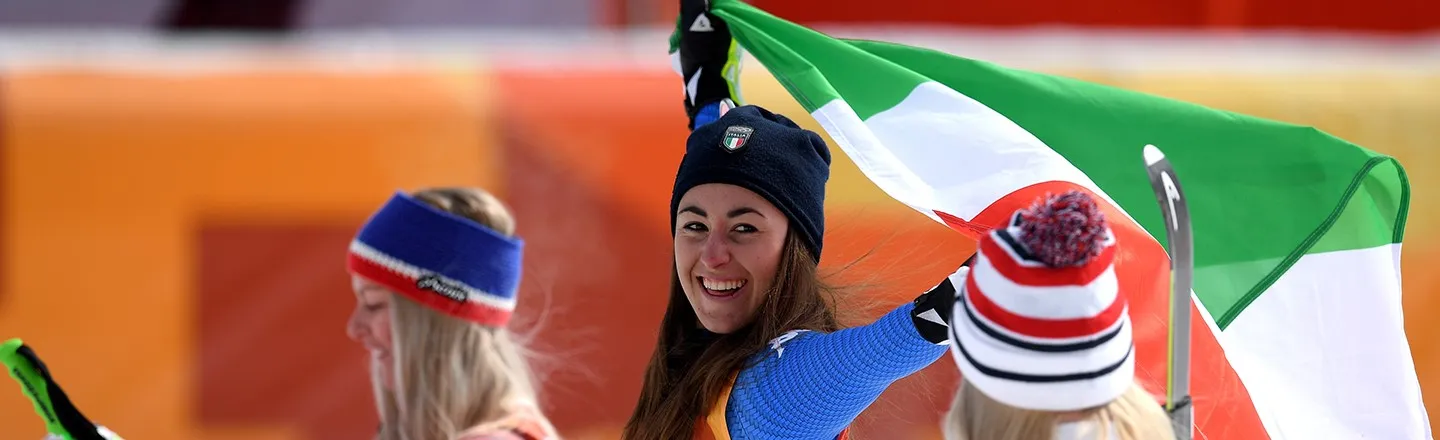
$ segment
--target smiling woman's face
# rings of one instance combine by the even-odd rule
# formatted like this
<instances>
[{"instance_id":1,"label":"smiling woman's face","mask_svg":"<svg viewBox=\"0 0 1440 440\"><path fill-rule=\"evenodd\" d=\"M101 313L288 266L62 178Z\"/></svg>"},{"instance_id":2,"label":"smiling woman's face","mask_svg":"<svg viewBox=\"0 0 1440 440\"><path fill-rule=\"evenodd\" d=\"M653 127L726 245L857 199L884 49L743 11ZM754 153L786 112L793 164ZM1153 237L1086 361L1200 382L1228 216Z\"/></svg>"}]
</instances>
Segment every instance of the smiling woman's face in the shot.
<instances>
[{"instance_id":1,"label":"smiling woman's face","mask_svg":"<svg viewBox=\"0 0 1440 440\"><path fill-rule=\"evenodd\" d=\"M704 184L692 188L681 198L677 212L674 248L676 269L683 290L701 324L708 330L717 333L730 333L751 323L774 281L788 227L788 220L776 207L754 192L735 185L723 184Z\"/></svg>"}]
</instances>

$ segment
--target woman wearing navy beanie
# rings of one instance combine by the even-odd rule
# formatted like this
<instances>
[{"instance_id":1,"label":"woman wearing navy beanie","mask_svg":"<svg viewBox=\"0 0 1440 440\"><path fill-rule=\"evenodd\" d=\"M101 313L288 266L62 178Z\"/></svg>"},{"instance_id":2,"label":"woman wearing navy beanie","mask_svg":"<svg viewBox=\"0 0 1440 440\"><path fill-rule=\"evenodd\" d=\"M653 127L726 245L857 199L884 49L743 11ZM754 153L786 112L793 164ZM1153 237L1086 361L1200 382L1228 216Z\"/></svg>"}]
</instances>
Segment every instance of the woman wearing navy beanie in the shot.
<instances>
[{"instance_id":1,"label":"woman wearing navy beanie","mask_svg":"<svg viewBox=\"0 0 1440 440\"><path fill-rule=\"evenodd\" d=\"M836 318L834 289L823 284L817 275L824 237L824 194L831 158L823 139L785 117L755 106L730 107L739 53L723 21L705 11L705 0L683 0L677 41L681 73L688 87L685 105L693 129L675 179L670 207L675 263L668 304L636 408L624 431L625 440L722 439L844 439L852 421L895 381L928 366L946 352L950 334L946 324L956 290L950 280L865 326L842 329ZM967 268L950 277L963 281Z\"/></svg>"}]
</instances>

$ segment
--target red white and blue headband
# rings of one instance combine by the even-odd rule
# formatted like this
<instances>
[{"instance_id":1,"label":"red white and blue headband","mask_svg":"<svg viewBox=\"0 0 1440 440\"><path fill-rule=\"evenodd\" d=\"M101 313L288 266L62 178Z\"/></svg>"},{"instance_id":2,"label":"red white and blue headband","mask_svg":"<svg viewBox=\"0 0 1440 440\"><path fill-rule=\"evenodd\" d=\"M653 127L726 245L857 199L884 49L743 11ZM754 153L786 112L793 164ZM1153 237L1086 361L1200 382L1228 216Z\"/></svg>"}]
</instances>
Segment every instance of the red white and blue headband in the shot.
<instances>
[{"instance_id":1,"label":"red white and blue headband","mask_svg":"<svg viewBox=\"0 0 1440 440\"><path fill-rule=\"evenodd\" d=\"M421 304L448 315L487 326L504 327L514 311L521 270L523 240L506 236L470 220L436 208L403 193L396 193L361 229L350 245L346 266L351 273L372 281Z\"/></svg>"}]
</instances>

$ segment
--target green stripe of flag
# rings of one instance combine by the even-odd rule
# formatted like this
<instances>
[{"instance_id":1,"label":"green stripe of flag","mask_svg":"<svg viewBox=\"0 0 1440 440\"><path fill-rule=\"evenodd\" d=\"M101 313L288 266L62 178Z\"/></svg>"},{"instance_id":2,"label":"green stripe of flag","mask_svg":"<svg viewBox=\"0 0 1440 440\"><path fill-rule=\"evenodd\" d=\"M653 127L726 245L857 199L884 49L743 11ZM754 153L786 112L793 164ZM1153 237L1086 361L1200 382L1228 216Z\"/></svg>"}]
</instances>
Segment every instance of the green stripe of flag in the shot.
<instances>
[{"instance_id":1,"label":"green stripe of flag","mask_svg":"<svg viewBox=\"0 0 1440 440\"><path fill-rule=\"evenodd\" d=\"M891 64L881 58L814 31L786 21L738 1L715 3L713 12L732 25L731 31L744 48L762 62L765 66L808 112L812 112L833 100L844 98L860 116L865 119L898 103L920 84L927 81L926 77Z\"/></svg>"}]
</instances>

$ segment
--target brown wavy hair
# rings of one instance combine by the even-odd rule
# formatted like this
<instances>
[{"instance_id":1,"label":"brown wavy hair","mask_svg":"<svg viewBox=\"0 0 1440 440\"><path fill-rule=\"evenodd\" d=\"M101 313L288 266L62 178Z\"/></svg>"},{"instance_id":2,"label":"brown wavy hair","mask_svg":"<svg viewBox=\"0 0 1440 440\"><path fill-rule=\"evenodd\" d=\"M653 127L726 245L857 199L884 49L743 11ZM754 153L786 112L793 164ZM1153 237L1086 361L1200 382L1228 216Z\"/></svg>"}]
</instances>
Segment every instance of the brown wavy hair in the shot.
<instances>
[{"instance_id":1,"label":"brown wavy hair","mask_svg":"<svg viewBox=\"0 0 1440 440\"><path fill-rule=\"evenodd\" d=\"M841 290L822 281L818 271L817 259L810 255L797 234L792 231L785 240L775 278L752 323L730 334L717 335L704 331L673 270L668 306L661 324L657 343L647 367L639 401L623 432L624 440L671 440L692 438L697 421L709 412L724 387L752 356L762 351L768 342L787 331L799 329L830 332L842 328L835 309Z\"/></svg>"}]
</instances>

